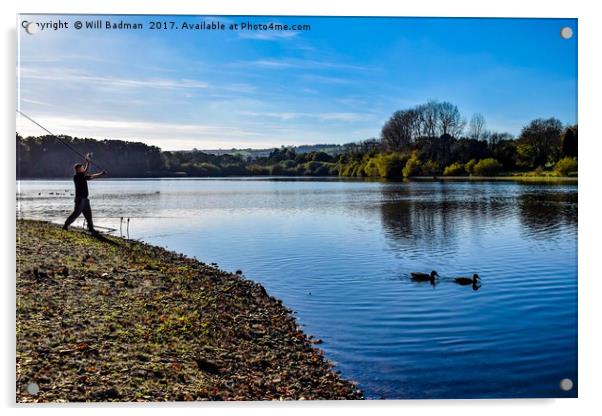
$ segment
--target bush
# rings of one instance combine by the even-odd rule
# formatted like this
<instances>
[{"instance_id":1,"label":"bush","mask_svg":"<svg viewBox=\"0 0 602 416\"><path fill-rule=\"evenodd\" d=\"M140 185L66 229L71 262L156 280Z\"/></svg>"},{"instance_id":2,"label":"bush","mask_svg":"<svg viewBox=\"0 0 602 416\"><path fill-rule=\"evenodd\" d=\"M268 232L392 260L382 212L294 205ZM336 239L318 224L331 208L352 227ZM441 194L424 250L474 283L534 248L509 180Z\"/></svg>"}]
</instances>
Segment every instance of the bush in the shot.
<instances>
[{"instance_id":1,"label":"bush","mask_svg":"<svg viewBox=\"0 0 602 416\"><path fill-rule=\"evenodd\" d=\"M274 165L269 168L269 174L273 176L292 176L296 175L296 170L293 168L287 168L281 164L279 163Z\"/></svg>"},{"instance_id":2,"label":"bush","mask_svg":"<svg viewBox=\"0 0 602 416\"><path fill-rule=\"evenodd\" d=\"M267 167L255 164L248 166L249 173L252 175L269 175L271 170Z\"/></svg>"},{"instance_id":3,"label":"bush","mask_svg":"<svg viewBox=\"0 0 602 416\"><path fill-rule=\"evenodd\" d=\"M353 172L353 174L352 176L360 177L364 177L366 176L365 171L365 167L366 163L364 162L358 162L356 167Z\"/></svg>"},{"instance_id":4,"label":"bush","mask_svg":"<svg viewBox=\"0 0 602 416\"><path fill-rule=\"evenodd\" d=\"M440 172L440 166L438 162L430 160L426 161L423 165L422 163L421 171L423 175L434 176L434 175L438 175Z\"/></svg>"},{"instance_id":5,"label":"bush","mask_svg":"<svg viewBox=\"0 0 602 416\"><path fill-rule=\"evenodd\" d=\"M213 164L209 163L201 163L194 166L193 173L196 176L221 176L222 174L221 169L217 166Z\"/></svg>"},{"instance_id":6,"label":"bush","mask_svg":"<svg viewBox=\"0 0 602 416\"><path fill-rule=\"evenodd\" d=\"M564 157L558 161L555 165L554 170L563 176L569 176L570 174L574 174L571 176L575 176L578 170L578 163L576 158L568 157Z\"/></svg>"},{"instance_id":7,"label":"bush","mask_svg":"<svg viewBox=\"0 0 602 416\"><path fill-rule=\"evenodd\" d=\"M324 162L332 162L333 158L328 154L324 152L318 151L316 152L312 152L307 155L310 159L311 161Z\"/></svg>"},{"instance_id":8,"label":"bush","mask_svg":"<svg viewBox=\"0 0 602 416\"><path fill-rule=\"evenodd\" d=\"M357 170L360 165L360 163L356 161L352 161L350 162L342 165L340 169L339 170L339 174L342 176L348 177L355 176L355 174Z\"/></svg>"},{"instance_id":9,"label":"bush","mask_svg":"<svg viewBox=\"0 0 602 416\"><path fill-rule=\"evenodd\" d=\"M303 173L302 171L300 173L300 168L302 169L302 167L297 165L294 160L285 160L269 167L270 175L277 176L296 176Z\"/></svg>"},{"instance_id":10,"label":"bush","mask_svg":"<svg viewBox=\"0 0 602 416\"><path fill-rule=\"evenodd\" d=\"M414 152L410 158L407 161L402 171L404 177L407 177L414 176L420 172L420 167L421 163L416 152Z\"/></svg>"},{"instance_id":11,"label":"bush","mask_svg":"<svg viewBox=\"0 0 602 416\"><path fill-rule=\"evenodd\" d=\"M445 176L460 176L465 174L466 173L464 164L457 162L455 162L445 168L443 172L444 177Z\"/></svg>"},{"instance_id":12,"label":"bush","mask_svg":"<svg viewBox=\"0 0 602 416\"><path fill-rule=\"evenodd\" d=\"M473 172L475 175L484 176L495 176L502 168L502 164L495 159L491 158L485 158L487 159L482 159L474 165Z\"/></svg>"},{"instance_id":13,"label":"bush","mask_svg":"<svg viewBox=\"0 0 602 416\"><path fill-rule=\"evenodd\" d=\"M370 158L364 165L364 172L366 176L371 177L376 177L380 176L380 175L375 158Z\"/></svg>"},{"instance_id":14,"label":"bush","mask_svg":"<svg viewBox=\"0 0 602 416\"><path fill-rule=\"evenodd\" d=\"M363 177L367 176L365 169L367 165L367 162L351 161L347 163L342 163L338 165L332 164L327 163L326 165L333 165L333 167L329 166L328 167L329 170L336 171L340 176L353 177Z\"/></svg>"},{"instance_id":15,"label":"bush","mask_svg":"<svg viewBox=\"0 0 602 416\"><path fill-rule=\"evenodd\" d=\"M533 162L536 157L536 153L534 148L532 145L524 143L518 143L516 148L517 152L517 166L527 168L535 167L534 162Z\"/></svg>"},{"instance_id":16,"label":"bush","mask_svg":"<svg viewBox=\"0 0 602 416\"><path fill-rule=\"evenodd\" d=\"M239 176L248 174L248 170L247 169L244 165L234 164L226 164L222 166L221 167L221 173L226 176Z\"/></svg>"},{"instance_id":17,"label":"bush","mask_svg":"<svg viewBox=\"0 0 602 416\"><path fill-rule=\"evenodd\" d=\"M406 155L399 153L390 153L392 154L378 155L375 159L375 163L379 176L383 178L395 178L401 177L403 168L407 162L408 158Z\"/></svg>"},{"instance_id":18,"label":"bush","mask_svg":"<svg viewBox=\"0 0 602 416\"><path fill-rule=\"evenodd\" d=\"M471 159L470 161L465 164L465 169L466 173L471 174L475 173L474 172L474 167L477 163L477 160L475 159Z\"/></svg>"},{"instance_id":19,"label":"bush","mask_svg":"<svg viewBox=\"0 0 602 416\"><path fill-rule=\"evenodd\" d=\"M296 168L297 164L295 160L292 160L288 159L290 160L285 160L279 163L286 169Z\"/></svg>"},{"instance_id":20,"label":"bush","mask_svg":"<svg viewBox=\"0 0 602 416\"><path fill-rule=\"evenodd\" d=\"M316 161L310 161L300 166L300 170L303 175L310 176L325 176L329 174L330 168L331 163L322 162Z\"/></svg>"}]
</instances>

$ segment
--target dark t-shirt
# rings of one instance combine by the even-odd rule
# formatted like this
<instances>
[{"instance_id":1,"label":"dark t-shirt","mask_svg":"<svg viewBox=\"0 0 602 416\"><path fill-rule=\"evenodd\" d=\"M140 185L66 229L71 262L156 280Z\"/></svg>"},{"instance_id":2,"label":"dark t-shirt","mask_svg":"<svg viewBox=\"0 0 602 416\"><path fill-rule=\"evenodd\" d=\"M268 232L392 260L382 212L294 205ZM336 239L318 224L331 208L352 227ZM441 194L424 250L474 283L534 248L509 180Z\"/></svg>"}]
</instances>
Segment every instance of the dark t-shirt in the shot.
<instances>
[{"instance_id":1,"label":"dark t-shirt","mask_svg":"<svg viewBox=\"0 0 602 416\"><path fill-rule=\"evenodd\" d=\"M73 176L73 180L75 185L75 198L84 198L88 197L88 191L87 182L90 178L90 176L83 173L77 173Z\"/></svg>"}]
</instances>

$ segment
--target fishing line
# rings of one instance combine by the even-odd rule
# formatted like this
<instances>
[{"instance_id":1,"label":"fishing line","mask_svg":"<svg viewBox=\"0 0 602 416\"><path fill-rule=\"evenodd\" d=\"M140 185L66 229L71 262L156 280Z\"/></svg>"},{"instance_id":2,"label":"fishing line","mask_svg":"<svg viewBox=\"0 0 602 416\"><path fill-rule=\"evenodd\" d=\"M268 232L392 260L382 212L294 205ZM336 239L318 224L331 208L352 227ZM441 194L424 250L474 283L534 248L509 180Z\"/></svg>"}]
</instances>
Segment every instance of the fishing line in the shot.
<instances>
[{"instance_id":1,"label":"fishing line","mask_svg":"<svg viewBox=\"0 0 602 416\"><path fill-rule=\"evenodd\" d=\"M42 129L55 138L61 143L78 155L89 162L91 164L95 166L101 170L105 170L101 166L89 159L73 147L68 143L64 141L58 136L54 134L49 130L24 113L18 109L16 109L17 112L30 121Z\"/></svg>"}]
</instances>

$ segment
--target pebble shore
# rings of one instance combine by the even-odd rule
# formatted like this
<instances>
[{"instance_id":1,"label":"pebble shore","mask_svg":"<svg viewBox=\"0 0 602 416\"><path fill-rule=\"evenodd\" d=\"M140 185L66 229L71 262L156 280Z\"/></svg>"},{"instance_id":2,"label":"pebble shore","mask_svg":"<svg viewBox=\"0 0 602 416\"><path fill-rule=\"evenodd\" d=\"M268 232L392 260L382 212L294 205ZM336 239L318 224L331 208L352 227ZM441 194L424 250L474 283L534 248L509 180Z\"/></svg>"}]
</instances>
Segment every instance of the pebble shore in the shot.
<instances>
[{"instance_id":1,"label":"pebble shore","mask_svg":"<svg viewBox=\"0 0 602 416\"><path fill-rule=\"evenodd\" d=\"M96 237L79 230L64 231L57 225L41 221L17 220L16 336L16 402L46 402L264 400L362 399L363 395L353 382L343 380L316 345L319 341L303 333L289 310L259 284L174 252L140 242L104 235Z\"/></svg>"}]
</instances>

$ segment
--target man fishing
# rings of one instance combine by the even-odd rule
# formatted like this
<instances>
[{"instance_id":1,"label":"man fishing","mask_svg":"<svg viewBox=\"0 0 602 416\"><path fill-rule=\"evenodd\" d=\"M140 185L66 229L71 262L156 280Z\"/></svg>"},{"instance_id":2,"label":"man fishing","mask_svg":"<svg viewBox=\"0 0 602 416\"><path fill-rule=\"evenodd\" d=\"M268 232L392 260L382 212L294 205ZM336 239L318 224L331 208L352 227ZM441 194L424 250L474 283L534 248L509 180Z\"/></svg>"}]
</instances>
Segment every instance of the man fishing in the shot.
<instances>
[{"instance_id":1,"label":"man fishing","mask_svg":"<svg viewBox=\"0 0 602 416\"><path fill-rule=\"evenodd\" d=\"M84 164L79 163L74 165L75 174L74 174L73 179L75 186L75 206L73 212L66 220L63 229L67 230L70 224L71 224L83 213L86 220L89 231L93 234L99 233L94 228L93 224L91 207L88 197L88 190L87 181L93 179L106 175L106 171L93 174L87 174L90 162L90 154L86 154L86 159Z\"/></svg>"}]
</instances>

